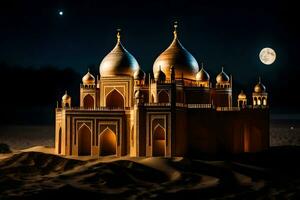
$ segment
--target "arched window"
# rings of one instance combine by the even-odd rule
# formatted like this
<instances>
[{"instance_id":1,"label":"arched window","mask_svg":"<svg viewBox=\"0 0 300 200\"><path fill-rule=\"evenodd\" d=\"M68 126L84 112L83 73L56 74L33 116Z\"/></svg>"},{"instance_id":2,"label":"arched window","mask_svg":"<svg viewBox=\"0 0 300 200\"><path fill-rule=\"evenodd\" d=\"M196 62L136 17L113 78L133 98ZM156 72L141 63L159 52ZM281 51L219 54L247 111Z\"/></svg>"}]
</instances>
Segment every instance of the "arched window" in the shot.
<instances>
[{"instance_id":1,"label":"arched window","mask_svg":"<svg viewBox=\"0 0 300 200\"><path fill-rule=\"evenodd\" d=\"M159 124L154 130L153 136L152 151L152 155L155 156L165 156L166 144L166 139L164 127L163 129Z\"/></svg>"},{"instance_id":2,"label":"arched window","mask_svg":"<svg viewBox=\"0 0 300 200\"><path fill-rule=\"evenodd\" d=\"M78 134L78 155L80 156L91 155L91 132L89 128L85 125L84 125L79 129Z\"/></svg>"},{"instance_id":3,"label":"arched window","mask_svg":"<svg viewBox=\"0 0 300 200\"><path fill-rule=\"evenodd\" d=\"M124 99L122 95L116 90L115 89L109 93L106 98L106 105L107 107L116 108L124 108Z\"/></svg>"},{"instance_id":4,"label":"arched window","mask_svg":"<svg viewBox=\"0 0 300 200\"><path fill-rule=\"evenodd\" d=\"M85 96L83 100L83 107L87 109L91 109L94 108L94 98L89 94Z\"/></svg>"},{"instance_id":5,"label":"arched window","mask_svg":"<svg viewBox=\"0 0 300 200\"><path fill-rule=\"evenodd\" d=\"M116 135L111 129L107 128L101 133L100 134L100 140L99 145L100 143L99 150L99 155L102 156L112 155L116 155Z\"/></svg>"},{"instance_id":6,"label":"arched window","mask_svg":"<svg viewBox=\"0 0 300 200\"><path fill-rule=\"evenodd\" d=\"M263 105L266 106L267 104L267 100L264 96L263 98Z\"/></svg>"},{"instance_id":7,"label":"arched window","mask_svg":"<svg viewBox=\"0 0 300 200\"><path fill-rule=\"evenodd\" d=\"M169 103L170 102L169 97L169 93L168 95L167 91L163 90L161 91L160 92L158 98L159 96L159 103Z\"/></svg>"}]
</instances>

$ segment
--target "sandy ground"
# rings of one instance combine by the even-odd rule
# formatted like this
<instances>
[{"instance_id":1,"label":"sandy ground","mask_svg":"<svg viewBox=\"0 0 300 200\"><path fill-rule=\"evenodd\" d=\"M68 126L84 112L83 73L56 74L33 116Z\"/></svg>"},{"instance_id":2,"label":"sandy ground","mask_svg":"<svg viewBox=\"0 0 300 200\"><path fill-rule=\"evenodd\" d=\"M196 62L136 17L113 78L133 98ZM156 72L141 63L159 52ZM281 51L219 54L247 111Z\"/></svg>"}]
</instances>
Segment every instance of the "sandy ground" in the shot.
<instances>
[{"instance_id":1,"label":"sandy ground","mask_svg":"<svg viewBox=\"0 0 300 200\"><path fill-rule=\"evenodd\" d=\"M62 196L66 197L112 199L185 199L189 198L204 199L300 199L300 175L299 171L300 165L295 160L300 153L300 148L292 147L282 147L259 154L246 154L221 160L212 161L177 157L173 158L155 158L107 157L100 159L73 158L54 155L51 147L37 146L27 149L15 151L9 154L0 155L0 199L20 199L24 200L31 199L54 199Z\"/></svg>"}]
</instances>

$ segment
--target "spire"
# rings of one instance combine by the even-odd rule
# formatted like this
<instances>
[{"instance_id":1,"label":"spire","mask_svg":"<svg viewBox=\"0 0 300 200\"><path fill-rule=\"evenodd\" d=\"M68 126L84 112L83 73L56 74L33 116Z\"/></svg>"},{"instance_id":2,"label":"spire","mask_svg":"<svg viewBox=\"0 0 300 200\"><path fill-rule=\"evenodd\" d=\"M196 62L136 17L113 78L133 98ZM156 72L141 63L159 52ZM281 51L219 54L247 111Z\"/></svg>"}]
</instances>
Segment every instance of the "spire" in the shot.
<instances>
[{"instance_id":1,"label":"spire","mask_svg":"<svg viewBox=\"0 0 300 200\"><path fill-rule=\"evenodd\" d=\"M173 24L174 29L173 34L174 34L174 38L177 39L177 34L178 22L176 21L174 21L174 26Z\"/></svg>"},{"instance_id":2,"label":"spire","mask_svg":"<svg viewBox=\"0 0 300 200\"><path fill-rule=\"evenodd\" d=\"M120 43L121 38L120 31L121 33L121 29L119 27L117 30L117 42Z\"/></svg>"}]
</instances>

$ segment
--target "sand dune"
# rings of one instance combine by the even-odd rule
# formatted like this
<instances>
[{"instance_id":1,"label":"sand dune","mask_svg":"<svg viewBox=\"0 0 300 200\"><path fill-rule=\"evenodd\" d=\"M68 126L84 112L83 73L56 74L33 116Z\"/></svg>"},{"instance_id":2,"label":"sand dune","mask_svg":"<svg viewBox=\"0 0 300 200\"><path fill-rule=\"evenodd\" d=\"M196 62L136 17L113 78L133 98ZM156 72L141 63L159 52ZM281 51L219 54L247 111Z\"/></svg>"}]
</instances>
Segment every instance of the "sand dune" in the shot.
<instances>
[{"instance_id":1,"label":"sand dune","mask_svg":"<svg viewBox=\"0 0 300 200\"><path fill-rule=\"evenodd\" d=\"M273 150L268 153L243 155L224 160L214 161L208 161L183 158L133 158L127 157L84 160L63 157L52 154L53 149L40 146L13 153L0 159L0 199L51 199L60 197L60 195L79 198L120 199L182 199L194 197L204 199L214 199L218 198L233 199L280 198L299 198L300 183L299 164L291 163L295 160L284 157L292 152L299 156L300 149L288 150ZM275 155L279 155L280 160L274 159ZM281 164L283 158L286 165Z\"/></svg>"}]
</instances>

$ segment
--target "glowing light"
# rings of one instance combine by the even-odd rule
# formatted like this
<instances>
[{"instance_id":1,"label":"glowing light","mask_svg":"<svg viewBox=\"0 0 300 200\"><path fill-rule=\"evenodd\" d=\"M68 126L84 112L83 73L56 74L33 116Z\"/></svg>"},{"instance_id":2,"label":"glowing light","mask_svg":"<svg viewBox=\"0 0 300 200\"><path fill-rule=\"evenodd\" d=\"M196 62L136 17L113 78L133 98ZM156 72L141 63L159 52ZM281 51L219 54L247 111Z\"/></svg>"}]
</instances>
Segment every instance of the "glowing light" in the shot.
<instances>
[{"instance_id":1,"label":"glowing light","mask_svg":"<svg viewBox=\"0 0 300 200\"><path fill-rule=\"evenodd\" d=\"M274 62L276 58L276 54L274 50L271 48L265 47L267 48L264 48L260 51L259 56L260 59L262 63L264 63L266 65L270 65Z\"/></svg>"},{"instance_id":2,"label":"glowing light","mask_svg":"<svg viewBox=\"0 0 300 200\"><path fill-rule=\"evenodd\" d=\"M59 11L59 15L62 16L63 16L64 12L63 11Z\"/></svg>"}]
</instances>

